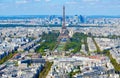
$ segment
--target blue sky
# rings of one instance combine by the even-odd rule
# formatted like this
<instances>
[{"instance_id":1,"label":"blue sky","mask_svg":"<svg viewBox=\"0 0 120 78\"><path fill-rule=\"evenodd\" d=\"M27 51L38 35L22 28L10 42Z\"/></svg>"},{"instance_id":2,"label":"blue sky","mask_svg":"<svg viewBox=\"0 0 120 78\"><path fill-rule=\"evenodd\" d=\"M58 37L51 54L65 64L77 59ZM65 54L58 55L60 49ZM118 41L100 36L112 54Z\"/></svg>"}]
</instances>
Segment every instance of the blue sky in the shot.
<instances>
[{"instance_id":1,"label":"blue sky","mask_svg":"<svg viewBox=\"0 0 120 78\"><path fill-rule=\"evenodd\" d=\"M69 15L77 15L75 14L80 15L120 15L120 0L0 0L0 16L5 15L62 15L62 6L65 5L66 7L66 14Z\"/></svg>"}]
</instances>

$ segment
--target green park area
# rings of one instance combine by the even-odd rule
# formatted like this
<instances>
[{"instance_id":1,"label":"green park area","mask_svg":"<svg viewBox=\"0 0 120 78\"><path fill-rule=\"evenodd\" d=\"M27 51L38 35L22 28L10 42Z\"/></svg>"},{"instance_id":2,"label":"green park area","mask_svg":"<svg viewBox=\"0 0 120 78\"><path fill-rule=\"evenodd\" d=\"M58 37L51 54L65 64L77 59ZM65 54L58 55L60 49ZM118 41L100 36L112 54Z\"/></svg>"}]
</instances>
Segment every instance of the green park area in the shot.
<instances>
[{"instance_id":1,"label":"green park area","mask_svg":"<svg viewBox=\"0 0 120 78\"><path fill-rule=\"evenodd\" d=\"M60 42L57 47L56 49L58 52L63 51L64 51L64 47L66 42Z\"/></svg>"},{"instance_id":2,"label":"green park area","mask_svg":"<svg viewBox=\"0 0 120 78\"><path fill-rule=\"evenodd\" d=\"M64 50L67 51L69 51L71 49L73 50L70 52L77 53L75 52L80 52L81 46L83 44L85 44L85 47L86 51L89 51L87 43L87 35L83 33L77 33L79 32L75 33L72 37L73 38L68 39L70 40L65 44Z\"/></svg>"},{"instance_id":3,"label":"green park area","mask_svg":"<svg viewBox=\"0 0 120 78\"><path fill-rule=\"evenodd\" d=\"M57 43L57 39L59 35L59 33L57 32L51 32L47 33L43 33L41 37L42 39L41 38L42 41L40 43L40 47L36 49L36 52L38 52L42 54L44 54L45 50L49 49L51 51L54 49Z\"/></svg>"},{"instance_id":4,"label":"green park area","mask_svg":"<svg viewBox=\"0 0 120 78\"><path fill-rule=\"evenodd\" d=\"M75 52L80 52L81 46L83 44L85 44L85 50L88 51L89 51L87 43L87 38L88 36L86 34L82 33L76 33L72 36L74 37L72 37L66 42L60 42L58 45L57 39L59 35L59 33L57 32L52 32L48 33L42 33L44 34L40 37L43 38L41 40L43 41L40 42L41 46L35 50L37 51L35 52L38 52L44 55L45 50L50 50L51 51L55 49L58 51L69 51L70 49L74 49L70 52L77 53Z\"/></svg>"}]
</instances>

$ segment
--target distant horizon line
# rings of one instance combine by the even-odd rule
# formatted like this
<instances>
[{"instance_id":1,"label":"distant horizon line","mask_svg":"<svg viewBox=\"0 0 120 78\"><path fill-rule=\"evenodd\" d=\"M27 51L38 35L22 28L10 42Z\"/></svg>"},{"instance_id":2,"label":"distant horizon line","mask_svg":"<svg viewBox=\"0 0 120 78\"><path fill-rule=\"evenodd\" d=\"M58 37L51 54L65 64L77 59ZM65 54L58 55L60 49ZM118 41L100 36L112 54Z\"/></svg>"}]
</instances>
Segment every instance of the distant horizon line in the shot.
<instances>
[{"instance_id":1,"label":"distant horizon line","mask_svg":"<svg viewBox=\"0 0 120 78\"><path fill-rule=\"evenodd\" d=\"M34 15L30 14L32 15L0 15L0 17L1 17L14 16L61 16L63 15L55 14L50 14L52 15L47 14L43 15L45 14L41 15L43 14L38 15ZM71 15L65 15L68 16L73 16L77 15L80 16L78 15L87 16L120 16L120 15L86 15L78 14L75 14Z\"/></svg>"}]
</instances>

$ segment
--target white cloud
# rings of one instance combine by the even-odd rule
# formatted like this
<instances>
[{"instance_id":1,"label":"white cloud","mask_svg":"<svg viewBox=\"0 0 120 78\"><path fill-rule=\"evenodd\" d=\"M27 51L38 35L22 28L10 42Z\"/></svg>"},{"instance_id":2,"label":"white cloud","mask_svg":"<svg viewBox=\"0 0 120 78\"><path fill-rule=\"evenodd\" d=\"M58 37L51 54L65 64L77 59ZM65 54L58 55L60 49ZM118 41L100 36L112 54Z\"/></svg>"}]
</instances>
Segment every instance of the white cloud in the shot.
<instances>
[{"instance_id":1,"label":"white cloud","mask_svg":"<svg viewBox=\"0 0 120 78\"><path fill-rule=\"evenodd\" d=\"M100 0L81 0L84 2L98 2Z\"/></svg>"},{"instance_id":2,"label":"white cloud","mask_svg":"<svg viewBox=\"0 0 120 78\"><path fill-rule=\"evenodd\" d=\"M28 2L28 0L19 0L21 1L16 1L17 4L24 4Z\"/></svg>"},{"instance_id":3,"label":"white cloud","mask_svg":"<svg viewBox=\"0 0 120 78\"><path fill-rule=\"evenodd\" d=\"M66 4L77 4L79 2L73 1L71 2L66 2Z\"/></svg>"}]
</instances>

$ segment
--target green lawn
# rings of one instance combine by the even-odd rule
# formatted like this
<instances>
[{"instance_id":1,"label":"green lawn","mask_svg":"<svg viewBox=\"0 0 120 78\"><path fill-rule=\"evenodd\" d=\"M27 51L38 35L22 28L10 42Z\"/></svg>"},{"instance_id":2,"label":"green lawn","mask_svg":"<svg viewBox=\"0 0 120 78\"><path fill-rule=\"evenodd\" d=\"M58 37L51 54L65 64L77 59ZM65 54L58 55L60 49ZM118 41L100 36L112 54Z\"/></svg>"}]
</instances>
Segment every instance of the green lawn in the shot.
<instances>
[{"instance_id":1,"label":"green lawn","mask_svg":"<svg viewBox=\"0 0 120 78\"><path fill-rule=\"evenodd\" d=\"M64 51L65 42L60 42L60 43L57 47L56 49L59 51Z\"/></svg>"},{"instance_id":2,"label":"green lawn","mask_svg":"<svg viewBox=\"0 0 120 78\"><path fill-rule=\"evenodd\" d=\"M45 49L49 49L51 52L53 50L57 43L57 39L59 35L59 33L51 32L50 33L46 34L48 33L43 33L41 37L42 38L40 39L45 41L40 43L41 44L39 48L36 49L36 52L43 54L44 54L45 50Z\"/></svg>"},{"instance_id":3,"label":"green lawn","mask_svg":"<svg viewBox=\"0 0 120 78\"><path fill-rule=\"evenodd\" d=\"M81 47L82 43L83 45L84 43L86 48L84 49L88 50L88 47L86 42L87 40L88 35L87 37L87 35L83 33L78 33L78 32L74 34L72 38L70 38L70 39L66 44L64 48L66 52L67 51L70 49L73 49L72 53L73 51L73 53L80 52Z\"/></svg>"}]
</instances>

